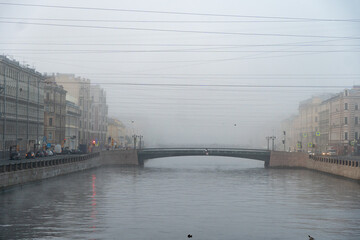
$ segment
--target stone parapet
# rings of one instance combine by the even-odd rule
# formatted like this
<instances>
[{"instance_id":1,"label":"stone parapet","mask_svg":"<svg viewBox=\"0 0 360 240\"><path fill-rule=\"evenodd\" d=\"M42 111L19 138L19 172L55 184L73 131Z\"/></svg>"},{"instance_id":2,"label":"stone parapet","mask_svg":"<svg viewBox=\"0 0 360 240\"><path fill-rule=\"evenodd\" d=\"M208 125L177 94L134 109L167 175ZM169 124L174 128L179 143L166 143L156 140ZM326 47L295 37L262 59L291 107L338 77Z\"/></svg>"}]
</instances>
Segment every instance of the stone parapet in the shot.
<instances>
[{"instance_id":1,"label":"stone parapet","mask_svg":"<svg viewBox=\"0 0 360 240\"><path fill-rule=\"evenodd\" d=\"M269 165L270 168L305 168L328 173L340 176L357 180L360 180L360 160L355 160L341 159L341 157L331 157L315 156L309 155L305 153L295 152L283 152L273 151L271 153Z\"/></svg>"},{"instance_id":2,"label":"stone parapet","mask_svg":"<svg viewBox=\"0 0 360 240\"><path fill-rule=\"evenodd\" d=\"M108 150L110 151L105 151L101 152L100 157L101 155L101 164L104 165L139 165L138 156L136 151L132 150Z\"/></svg>"},{"instance_id":3,"label":"stone parapet","mask_svg":"<svg viewBox=\"0 0 360 240\"><path fill-rule=\"evenodd\" d=\"M132 150L117 150L113 151L106 151L82 155L65 155L52 158L42 158L31 160L26 160L6 162L5 164L0 164L0 190L9 187L33 181L40 180L57 176L80 171L107 165L139 165L139 163L136 151Z\"/></svg>"},{"instance_id":4,"label":"stone parapet","mask_svg":"<svg viewBox=\"0 0 360 240\"><path fill-rule=\"evenodd\" d=\"M33 181L40 180L57 176L101 166L100 158L100 154L96 154L82 155L76 156L66 157L59 159L51 159L39 161L16 163L8 165L2 165L0 170L0 189L4 189L4 188Z\"/></svg>"}]
</instances>

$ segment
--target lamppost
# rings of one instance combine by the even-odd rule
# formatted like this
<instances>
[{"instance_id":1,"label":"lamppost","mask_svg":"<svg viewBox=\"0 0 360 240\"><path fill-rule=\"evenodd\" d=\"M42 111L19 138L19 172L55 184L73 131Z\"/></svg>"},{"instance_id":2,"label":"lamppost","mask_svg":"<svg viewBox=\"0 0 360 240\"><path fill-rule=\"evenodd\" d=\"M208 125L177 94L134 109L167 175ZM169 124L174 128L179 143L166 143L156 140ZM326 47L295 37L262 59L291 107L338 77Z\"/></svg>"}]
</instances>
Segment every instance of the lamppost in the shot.
<instances>
[{"instance_id":1,"label":"lamppost","mask_svg":"<svg viewBox=\"0 0 360 240\"><path fill-rule=\"evenodd\" d=\"M271 136L272 142L272 151L276 150L275 149L274 140L275 142L276 136Z\"/></svg>"},{"instance_id":2,"label":"lamppost","mask_svg":"<svg viewBox=\"0 0 360 240\"><path fill-rule=\"evenodd\" d=\"M133 137L134 141L134 150L136 150L136 146L137 138L138 136L134 134L132 137Z\"/></svg>"},{"instance_id":3,"label":"lamppost","mask_svg":"<svg viewBox=\"0 0 360 240\"><path fill-rule=\"evenodd\" d=\"M269 144L270 136L268 136L266 137L267 143L267 150L269 150Z\"/></svg>"},{"instance_id":4,"label":"lamppost","mask_svg":"<svg viewBox=\"0 0 360 240\"><path fill-rule=\"evenodd\" d=\"M276 138L276 136L268 136L266 137L268 145L268 151L269 149L269 140L272 140L272 151L274 151L274 145L275 147L274 142L274 141Z\"/></svg>"},{"instance_id":5,"label":"lamppost","mask_svg":"<svg viewBox=\"0 0 360 240\"><path fill-rule=\"evenodd\" d=\"M286 144L286 131L283 131L283 140L282 140L284 148L284 151L286 151L285 142Z\"/></svg>"},{"instance_id":6,"label":"lamppost","mask_svg":"<svg viewBox=\"0 0 360 240\"><path fill-rule=\"evenodd\" d=\"M140 140L139 143L139 149L142 149L142 140L143 136L141 135L138 136Z\"/></svg>"}]
</instances>

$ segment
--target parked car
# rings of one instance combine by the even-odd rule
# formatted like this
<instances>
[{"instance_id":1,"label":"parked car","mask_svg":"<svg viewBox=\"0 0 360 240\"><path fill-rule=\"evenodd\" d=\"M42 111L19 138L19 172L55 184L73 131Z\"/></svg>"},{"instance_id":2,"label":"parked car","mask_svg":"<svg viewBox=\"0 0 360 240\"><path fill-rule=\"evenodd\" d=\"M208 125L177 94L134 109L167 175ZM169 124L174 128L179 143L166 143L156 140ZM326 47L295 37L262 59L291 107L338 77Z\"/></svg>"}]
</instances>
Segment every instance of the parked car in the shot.
<instances>
[{"instance_id":1,"label":"parked car","mask_svg":"<svg viewBox=\"0 0 360 240\"><path fill-rule=\"evenodd\" d=\"M71 153L74 154L82 154L84 153L80 150L78 149L75 149L71 150Z\"/></svg>"},{"instance_id":2,"label":"parked car","mask_svg":"<svg viewBox=\"0 0 360 240\"><path fill-rule=\"evenodd\" d=\"M328 151L326 155L331 156L336 156L337 154L336 150L335 149L332 149L328 150Z\"/></svg>"},{"instance_id":3,"label":"parked car","mask_svg":"<svg viewBox=\"0 0 360 240\"><path fill-rule=\"evenodd\" d=\"M58 145L55 145L54 150L52 152L55 154L61 154L62 153L62 149L60 144L56 144Z\"/></svg>"},{"instance_id":4,"label":"parked car","mask_svg":"<svg viewBox=\"0 0 360 240\"><path fill-rule=\"evenodd\" d=\"M40 150L36 152L35 157L44 157L45 156L44 151Z\"/></svg>"},{"instance_id":5,"label":"parked car","mask_svg":"<svg viewBox=\"0 0 360 240\"><path fill-rule=\"evenodd\" d=\"M73 152L68 148L64 148L61 153L62 154L70 154Z\"/></svg>"},{"instance_id":6,"label":"parked car","mask_svg":"<svg viewBox=\"0 0 360 240\"><path fill-rule=\"evenodd\" d=\"M10 155L10 160L20 160L21 158L21 156L19 152L15 151L16 152L11 152Z\"/></svg>"},{"instance_id":7,"label":"parked car","mask_svg":"<svg viewBox=\"0 0 360 240\"><path fill-rule=\"evenodd\" d=\"M26 159L28 159L33 158L34 160L35 156L35 153L31 151L27 152L25 155Z\"/></svg>"},{"instance_id":8,"label":"parked car","mask_svg":"<svg viewBox=\"0 0 360 240\"><path fill-rule=\"evenodd\" d=\"M47 156L54 156L54 153L50 150L46 150Z\"/></svg>"},{"instance_id":9,"label":"parked car","mask_svg":"<svg viewBox=\"0 0 360 240\"><path fill-rule=\"evenodd\" d=\"M45 157L49 156L48 155L47 151L45 150L41 151L43 152L44 156Z\"/></svg>"}]
</instances>

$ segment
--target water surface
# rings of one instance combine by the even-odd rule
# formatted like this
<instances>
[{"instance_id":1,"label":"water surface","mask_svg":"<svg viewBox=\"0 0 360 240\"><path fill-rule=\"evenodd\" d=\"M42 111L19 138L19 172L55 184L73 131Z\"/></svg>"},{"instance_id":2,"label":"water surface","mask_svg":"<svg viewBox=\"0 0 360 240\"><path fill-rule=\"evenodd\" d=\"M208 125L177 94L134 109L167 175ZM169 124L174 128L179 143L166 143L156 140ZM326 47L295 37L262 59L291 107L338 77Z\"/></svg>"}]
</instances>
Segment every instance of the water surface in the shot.
<instances>
[{"instance_id":1,"label":"water surface","mask_svg":"<svg viewBox=\"0 0 360 240\"><path fill-rule=\"evenodd\" d=\"M28 184L0 193L0 239L153 239L160 240L187 239L187 234L191 233L194 239L212 240L229 239L306 239L309 234L318 239L339 239L360 240L360 183L307 170L263 169L263 162L243 159L215 157L176 157L150 160L146 162L144 167L135 168L105 167L68 175Z\"/></svg>"}]
</instances>

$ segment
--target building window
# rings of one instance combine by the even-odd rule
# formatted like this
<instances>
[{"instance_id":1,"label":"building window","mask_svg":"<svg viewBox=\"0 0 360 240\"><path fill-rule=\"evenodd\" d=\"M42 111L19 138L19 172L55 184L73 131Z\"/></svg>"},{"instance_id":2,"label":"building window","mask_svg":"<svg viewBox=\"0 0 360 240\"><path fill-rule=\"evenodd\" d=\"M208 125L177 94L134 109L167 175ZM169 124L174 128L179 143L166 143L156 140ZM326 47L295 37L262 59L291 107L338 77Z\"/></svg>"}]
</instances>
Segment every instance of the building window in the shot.
<instances>
[{"instance_id":1,"label":"building window","mask_svg":"<svg viewBox=\"0 0 360 240\"><path fill-rule=\"evenodd\" d=\"M344 132L344 140L348 140L348 132Z\"/></svg>"},{"instance_id":2,"label":"building window","mask_svg":"<svg viewBox=\"0 0 360 240\"><path fill-rule=\"evenodd\" d=\"M52 126L53 120L52 118L49 118L49 126Z\"/></svg>"},{"instance_id":3,"label":"building window","mask_svg":"<svg viewBox=\"0 0 360 240\"><path fill-rule=\"evenodd\" d=\"M344 110L348 110L348 103L345 103Z\"/></svg>"},{"instance_id":4,"label":"building window","mask_svg":"<svg viewBox=\"0 0 360 240\"><path fill-rule=\"evenodd\" d=\"M348 124L348 118L346 116L344 119L344 124Z\"/></svg>"},{"instance_id":5,"label":"building window","mask_svg":"<svg viewBox=\"0 0 360 240\"><path fill-rule=\"evenodd\" d=\"M319 117L315 116L315 122L318 122L318 118Z\"/></svg>"},{"instance_id":6,"label":"building window","mask_svg":"<svg viewBox=\"0 0 360 240\"><path fill-rule=\"evenodd\" d=\"M355 125L359 124L358 123L358 117L355 117Z\"/></svg>"},{"instance_id":7,"label":"building window","mask_svg":"<svg viewBox=\"0 0 360 240\"><path fill-rule=\"evenodd\" d=\"M355 110L358 110L358 104L355 105Z\"/></svg>"},{"instance_id":8,"label":"building window","mask_svg":"<svg viewBox=\"0 0 360 240\"><path fill-rule=\"evenodd\" d=\"M49 132L48 135L48 140L51 140L49 141L53 140L53 136L52 132Z\"/></svg>"},{"instance_id":9,"label":"building window","mask_svg":"<svg viewBox=\"0 0 360 240\"><path fill-rule=\"evenodd\" d=\"M358 132L355 132L355 140L358 140Z\"/></svg>"}]
</instances>

